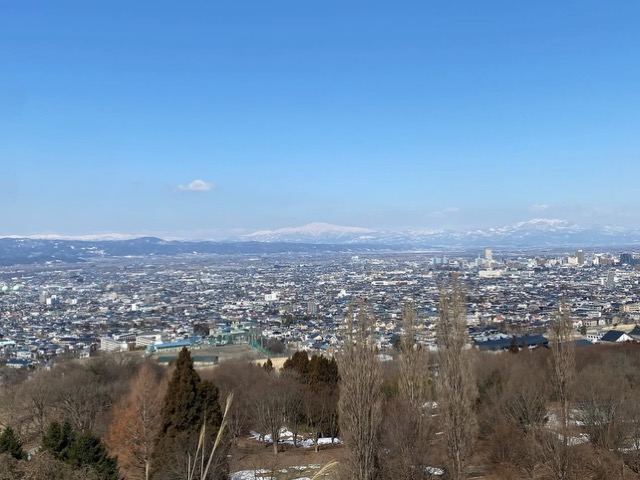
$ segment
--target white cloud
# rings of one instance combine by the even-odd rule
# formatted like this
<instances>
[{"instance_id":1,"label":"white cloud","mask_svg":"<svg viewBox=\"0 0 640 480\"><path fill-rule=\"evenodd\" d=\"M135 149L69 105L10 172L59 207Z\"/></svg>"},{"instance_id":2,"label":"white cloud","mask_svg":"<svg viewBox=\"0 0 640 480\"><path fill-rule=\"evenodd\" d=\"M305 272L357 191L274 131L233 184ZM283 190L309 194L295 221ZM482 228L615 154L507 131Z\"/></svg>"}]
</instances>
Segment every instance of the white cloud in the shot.
<instances>
[{"instance_id":1,"label":"white cloud","mask_svg":"<svg viewBox=\"0 0 640 480\"><path fill-rule=\"evenodd\" d=\"M433 217L443 217L460 212L460 209L456 207L449 207L441 210L433 211L429 212L428 216Z\"/></svg>"},{"instance_id":2,"label":"white cloud","mask_svg":"<svg viewBox=\"0 0 640 480\"><path fill-rule=\"evenodd\" d=\"M536 212L544 211L548 210L550 207L550 205L546 204L534 204L530 206L530 210L533 211L538 211Z\"/></svg>"},{"instance_id":3,"label":"white cloud","mask_svg":"<svg viewBox=\"0 0 640 480\"><path fill-rule=\"evenodd\" d=\"M182 191L199 192L204 192L213 190L215 187L215 185L200 179L197 179L185 185L183 184L178 185L178 189Z\"/></svg>"}]
</instances>

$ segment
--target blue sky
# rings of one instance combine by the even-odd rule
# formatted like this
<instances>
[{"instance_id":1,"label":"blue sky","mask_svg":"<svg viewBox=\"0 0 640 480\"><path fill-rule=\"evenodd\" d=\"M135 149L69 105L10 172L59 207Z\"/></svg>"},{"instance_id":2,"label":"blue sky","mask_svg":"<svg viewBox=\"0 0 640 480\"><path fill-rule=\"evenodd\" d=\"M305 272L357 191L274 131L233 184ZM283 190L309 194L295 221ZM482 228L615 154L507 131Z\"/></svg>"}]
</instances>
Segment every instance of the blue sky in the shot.
<instances>
[{"instance_id":1,"label":"blue sky","mask_svg":"<svg viewBox=\"0 0 640 480\"><path fill-rule=\"evenodd\" d=\"M638 226L640 218L640 56L639 1L492 1L346 2L342 1L122 2L7 0L0 7L0 204L0 235L12 234L129 232L189 237L223 237L232 233L299 225L314 221L386 229L425 228L471 228L500 225L537 217L560 218L583 224Z\"/></svg>"}]
</instances>

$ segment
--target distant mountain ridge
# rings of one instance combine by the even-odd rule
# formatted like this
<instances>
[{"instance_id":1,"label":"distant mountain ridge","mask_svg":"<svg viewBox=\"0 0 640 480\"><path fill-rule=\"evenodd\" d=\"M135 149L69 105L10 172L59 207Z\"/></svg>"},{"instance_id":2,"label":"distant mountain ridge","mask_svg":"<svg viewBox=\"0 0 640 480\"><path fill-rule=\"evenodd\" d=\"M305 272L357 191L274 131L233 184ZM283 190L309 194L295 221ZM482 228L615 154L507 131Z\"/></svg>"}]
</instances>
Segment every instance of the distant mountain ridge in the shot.
<instances>
[{"instance_id":1,"label":"distant mountain ridge","mask_svg":"<svg viewBox=\"0 0 640 480\"><path fill-rule=\"evenodd\" d=\"M240 255L244 254L257 255L291 253L345 252L378 250L385 247L370 245L332 245L297 243L244 241L230 241L224 242L202 241L165 240L155 237L142 237L126 240L100 240L96 241L80 240L59 240L31 238L6 238L0 238L0 266L38 264L51 262L77 263L107 258L194 255Z\"/></svg>"},{"instance_id":2,"label":"distant mountain ridge","mask_svg":"<svg viewBox=\"0 0 640 480\"><path fill-rule=\"evenodd\" d=\"M585 227L558 219L536 218L496 228L461 231L434 230L380 231L356 227L347 227L321 223L315 223L297 227L289 227L275 230L255 232L238 239L249 239L264 242L293 242L353 244L380 244L396 246L461 247L479 247L485 245L500 247L516 247L581 246L586 247L603 246L631 245L640 243L640 230L633 230L610 226L602 227Z\"/></svg>"},{"instance_id":3,"label":"distant mountain ridge","mask_svg":"<svg viewBox=\"0 0 640 480\"><path fill-rule=\"evenodd\" d=\"M350 243L353 239L366 238L370 234L376 233L375 230L365 228L342 226L319 222L314 222L298 227L286 227L274 230L262 230L244 236L240 238L266 242L278 241L293 242L330 243Z\"/></svg>"},{"instance_id":4,"label":"distant mountain ridge","mask_svg":"<svg viewBox=\"0 0 640 480\"><path fill-rule=\"evenodd\" d=\"M615 227L585 227L555 219L533 219L501 227L463 231L427 230L393 231L377 231L372 229L317 223L274 230L264 230L223 241L164 240L156 237L132 237L127 234L87 235L76 237L67 237L54 235L0 238L0 265L31 264L49 262L85 262L93 259L118 257L171 256L194 254L215 254L219 255L380 251L384 250L457 249L479 249L486 246L497 248L593 248L640 247L640 231Z\"/></svg>"}]
</instances>

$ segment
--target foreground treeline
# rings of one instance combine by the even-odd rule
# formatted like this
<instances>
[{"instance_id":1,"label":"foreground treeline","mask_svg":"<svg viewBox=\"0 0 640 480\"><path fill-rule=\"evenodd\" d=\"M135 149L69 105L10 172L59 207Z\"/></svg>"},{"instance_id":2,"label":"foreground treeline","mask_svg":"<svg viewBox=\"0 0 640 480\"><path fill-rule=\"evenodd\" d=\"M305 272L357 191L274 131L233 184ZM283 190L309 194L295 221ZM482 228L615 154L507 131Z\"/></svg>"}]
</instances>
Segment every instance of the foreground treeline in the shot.
<instances>
[{"instance_id":1,"label":"foreground treeline","mask_svg":"<svg viewBox=\"0 0 640 480\"><path fill-rule=\"evenodd\" d=\"M596 479L639 478L640 466L640 345L632 344L576 348L572 340L572 322L565 307L561 306L549 335L549 347L532 350L513 348L503 353L482 353L468 347L464 295L459 287L441 292L437 353L427 353L414 344L415 315L409 304L404 313L404 333L397 361L380 364L372 337L376 320L362 308L350 326L351 336L337 360L341 376L339 412L340 434L345 443L345 456L342 462L342 477L361 480L380 479L486 478L497 479Z\"/></svg>"},{"instance_id":2,"label":"foreground treeline","mask_svg":"<svg viewBox=\"0 0 640 480\"><path fill-rule=\"evenodd\" d=\"M329 478L371 480L451 478L524 479L640 479L640 346L633 344L574 348L571 342L571 324L567 312L559 312L547 348L490 354L468 348L463 294L458 288L442 293L438 327L439 351L433 354L414 345L416 318L409 304L403 314L403 336L393 362L380 362L375 342L375 318L362 303L349 312L344 331L345 341L335 359L297 351L279 368L242 361L223 362L216 368L195 372L189 352L183 349L174 365L167 370L139 357L112 356L65 364L24 377L6 377L1 396L0 479L193 480L228 478L230 464L247 445L249 435L263 442L252 442L263 455L278 458L300 448L330 450L340 462ZM283 427L293 434L281 442Z\"/></svg>"}]
</instances>

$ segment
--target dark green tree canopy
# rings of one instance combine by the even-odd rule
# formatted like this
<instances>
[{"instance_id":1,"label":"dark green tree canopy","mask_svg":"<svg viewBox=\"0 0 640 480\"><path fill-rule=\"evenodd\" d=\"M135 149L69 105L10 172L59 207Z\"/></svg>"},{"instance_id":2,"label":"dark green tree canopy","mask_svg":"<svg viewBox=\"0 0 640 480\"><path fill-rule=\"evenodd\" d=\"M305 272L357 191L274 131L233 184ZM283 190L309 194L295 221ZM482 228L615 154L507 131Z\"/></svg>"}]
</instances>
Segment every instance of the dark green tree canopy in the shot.
<instances>
[{"instance_id":1,"label":"dark green tree canopy","mask_svg":"<svg viewBox=\"0 0 640 480\"><path fill-rule=\"evenodd\" d=\"M100 437L91 432L76 433L69 422L65 420L63 424L52 422L45 431L42 443L42 451L50 453L55 459L65 462L75 469L86 468L93 470L101 480L119 480L117 459L110 457Z\"/></svg>"},{"instance_id":2,"label":"dark green tree canopy","mask_svg":"<svg viewBox=\"0 0 640 480\"><path fill-rule=\"evenodd\" d=\"M99 436L96 435L91 432L85 432L78 435L71 444L68 449L67 456L67 460L69 464L76 468L86 466L91 468L97 472L101 480L119 480L117 461L109 456L106 449Z\"/></svg>"},{"instance_id":3,"label":"dark green tree canopy","mask_svg":"<svg viewBox=\"0 0 640 480\"><path fill-rule=\"evenodd\" d=\"M309 358L307 352L303 351L298 351L293 354L291 358L287 359L283 365L283 370L290 370L295 372L298 376L299 381L306 384L309 371Z\"/></svg>"},{"instance_id":4,"label":"dark green tree canopy","mask_svg":"<svg viewBox=\"0 0 640 480\"><path fill-rule=\"evenodd\" d=\"M173 374L168 386L161 415L162 423L161 436L174 436L178 433L198 429L201 422L202 409L199 396L200 378L193 366L193 361L188 350L184 347L179 354Z\"/></svg>"},{"instance_id":5,"label":"dark green tree canopy","mask_svg":"<svg viewBox=\"0 0 640 480\"><path fill-rule=\"evenodd\" d=\"M49 426L45 432L42 443L42 450L50 452L56 459L62 460L66 460L68 449L75 439L75 434L71 425L70 422L66 421L62 424L54 420Z\"/></svg>"},{"instance_id":6,"label":"dark green tree canopy","mask_svg":"<svg viewBox=\"0 0 640 480\"><path fill-rule=\"evenodd\" d=\"M308 382L311 386L319 384L328 384L337 385L339 378L339 376L337 363L334 358L330 359L321 355L313 355L309 363Z\"/></svg>"},{"instance_id":7,"label":"dark green tree canopy","mask_svg":"<svg viewBox=\"0 0 640 480\"><path fill-rule=\"evenodd\" d=\"M18 460L26 458L26 455L22 447L22 444L16 435L12 427L7 426L4 430L0 436L0 454L5 453L9 454L14 458Z\"/></svg>"},{"instance_id":8,"label":"dark green tree canopy","mask_svg":"<svg viewBox=\"0 0 640 480\"><path fill-rule=\"evenodd\" d=\"M263 365L263 369L268 372L270 373L273 372L274 369L273 364L270 358L268 358L266 362Z\"/></svg>"},{"instance_id":9,"label":"dark green tree canopy","mask_svg":"<svg viewBox=\"0 0 640 480\"><path fill-rule=\"evenodd\" d=\"M154 449L155 467L157 474L178 462L183 461L196 450L197 442L202 427L206 422L206 434L208 443L215 437L222 421L222 416L219 400L219 392L217 387L209 381L203 381L194 369L193 362L189 351L184 347L179 355L165 395L161 416L161 429ZM222 466L219 471L227 471Z\"/></svg>"}]
</instances>

